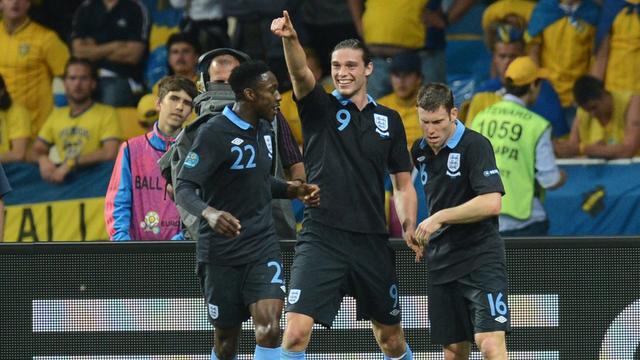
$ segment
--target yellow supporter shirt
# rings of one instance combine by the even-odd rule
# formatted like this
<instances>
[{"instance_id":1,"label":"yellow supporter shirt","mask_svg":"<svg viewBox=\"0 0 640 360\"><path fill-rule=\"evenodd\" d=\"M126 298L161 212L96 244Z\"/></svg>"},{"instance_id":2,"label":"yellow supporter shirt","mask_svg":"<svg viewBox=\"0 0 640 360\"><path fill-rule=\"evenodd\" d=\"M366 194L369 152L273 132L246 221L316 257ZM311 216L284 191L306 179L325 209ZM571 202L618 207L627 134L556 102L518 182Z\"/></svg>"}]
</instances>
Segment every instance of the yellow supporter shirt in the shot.
<instances>
[{"instance_id":1,"label":"yellow supporter shirt","mask_svg":"<svg viewBox=\"0 0 640 360\"><path fill-rule=\"evenodd\" d=\"M567 107L573 104L573 97L572 88L578 77L589 72L596 32L596 27L582 20L578 20L576 24L570 23L569 18L565 16L545 28L541 35L534 37L531 42L541 44L541 65L550 71L549 79L558 94L562 106Z\"/></svg>"},{"instance_id":2,"label":"yellow supporter shirt","mask_svg":"<svg viewBox=\"0 0 640 360\"><path fill-rule=\"evenodd\" d=\"M377 103L390 108L398 112L401 117L405 129L407 144L410 149L416 139L422 138L422 130L420 126L417 109L417 100L414 96L411 101L407 102L399 98L393 93L376 100Z\"/></svg>"},{"instance_id":3,"label":"yellow supporter shirt","mask_svg":"<svg viewBox=\"0 0 640 360\"><path fill-rule=\"evenodd\" d=\"M365 8L362 19L364 38L365 43L369 45L385 45L398 46L413 49L422 48L425 42L426 30L425 26L420 19L420 15L427 4L427 0L395 0L391 6L389 0L366 0L365 4Z\"/></svg>"},{"instance_id":4,"label":"yellow supporter shirt","mask_svg":"<svg viewBox=\"0 0 640 360\"><path fill-rule=\"evenodd\" d=\"M596 118L591 116L579 106L576 116L579 122L579 129L580 143L581 147L601 141L610 145L623 143L626 125L626 113L632 94L631 92L611 92L613 99L613 110L610 121L604 127ZM636 155L640 155L640 150Z\"/></svg>"},{"instance_id":5,"label":"yellow supporter shirt","mask_svg":"<svg viewBox=\"0 0 640 360\"><path fill-rule=\"evenodd\" d=\"M75 117L70 117L70 109L68 106L54 109L37 136L51 146L55 146L60 157L61 161L94 152L100 148L103 141L111 139L122 139L122 133L117 113L113 107L98 103L94 103L91 107L81 114Z\"/></svg>"},{"instance_id":6,"label":"yellow supporter shirt","mask_svg":"<svg viewBox=\"0 0 640 360\"><path fill-rule=\"evenodd\" d=\"M613 22L610 34L610 49L605 78L605 88L611 91L631 91L635 93L640 93L640 14L633 12L629 12L622 10L616 17ZM640 1L629 0L629 2L640 3Z\"/></svg>"},{"instance_id":7,"label":"yellow supporter shirt","mask_svg":"<svg viewBox=\"0 0 640 360\"><path fill-rule=\"evenodd\" d=\"M20 27L12 34L7 33L4 22L0 21L0 73L4 77L7 88L14 102L23 105L32 114L31 135L35 136L51 111L53 107L52 80L54 76L63 76L64 68L69 58L69 52L67 47L54 32L28 19L27 22Z\"/></svg>"},{"instance_id":8,"label":"yellow supporter shirt","mask_svg":"<svg viewBox=\"0 0 640 360\"><path fill-rule=\"evenodd\" d=\"M14 103L8 110L0 110L0 153L5 153L11 150L11 141L16 139L25 138L31 138L31 117L28 111L22 106Z\"/></svg>"},{"instance_id":9,"label":"yellow supporter shirt","mask_svg":"<svg viewBox=\"0 0 640 360\"><path fill-rule=\"evenodd\" d=\"M494 92L479 92L472 97L466 116L466 118L464 122L466 127L471 127L473 121L477 114L494 104L495 104L502 100L502 95L498 93Z\"/></svg>"}]
</instances>

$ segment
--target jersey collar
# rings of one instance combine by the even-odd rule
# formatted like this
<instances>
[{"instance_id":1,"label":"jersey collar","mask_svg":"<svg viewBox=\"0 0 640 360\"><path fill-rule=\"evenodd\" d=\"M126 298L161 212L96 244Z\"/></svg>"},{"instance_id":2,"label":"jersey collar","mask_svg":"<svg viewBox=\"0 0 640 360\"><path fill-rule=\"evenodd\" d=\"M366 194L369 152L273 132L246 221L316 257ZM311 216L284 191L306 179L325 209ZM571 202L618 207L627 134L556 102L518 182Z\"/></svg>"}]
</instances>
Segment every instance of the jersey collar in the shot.
<instances>
[{"instance_id":1,"label":"jersey collar","mask_svg":"<svg viewBox=\"0 0 640 360\"><path fill-rule=\"evenodd\" d=\"M456 120L456 128L453 135L447 142L446 146L450 148L450 149L454 149L458 144L460 141L465 130L465 127L463 123L457 119ZM426 139L422 138L419 144L420 149L425 149L427 145Z\"/></svg>"},{"instance_id":2,"label":"jersey collar","mask_svg":"<svg viewBox=\"0 0 640 360\"><path fill-rule=\"evenodd\" d=\"M503 96L503 100L508 101L514 102L524 107L526 107L526 106L523 100L520 98L514 95L507 93Z\"/></svg>"},{"instance_id":3,"label":"jersey collar","mask_svg":"<svg viewBox=\"0 0 640 360\"><path fill-rule=\"evenodd\" d=\"M352 102L351 100L342 96L337 89L332 92L332 94L341 104L341 105L345 106L349 103ZM368 94L367 95L368 103L373 103L374 107L378 105L372 97Z\"/></svg>"},{"instance_id":4,"label":"jersey collar","mask_svg":"<svg viewBox=\"0 0 640 360\"><path fill-rule=\"evenodd\" d=\"M156 148L163 150L167 150L171 144L175 142L175 137L167 136L161 132L158 126L158 120L154 124L151 134L152 135L150 139L151 144Z\"/></svg>"},{"instance_id":5,"label":"jersey collar","mask_svg":"<svg viewBox=\"0 0 640 360\"><path fill-rule=\"evenodd\" d=\"M465 127L463 123L457 119L456 120L456 128L452 137L447 141L447 145L445 145L451 149L454 149L458 144L460 141L465 130Z\"/></svg>"},{"instance_id":6,"label":"jersey collar","mask_svg":"<svg viewBox=\"0 0 640 360\"><path fill-rule=\"evenodd\" d=\"M225 106L224 111L223 109L222 114L226 116L229 120L242 130L246 130L252 127L252 125L247 122L239 117L230 107L231 106Z\"/></svg>"}]
</instances>

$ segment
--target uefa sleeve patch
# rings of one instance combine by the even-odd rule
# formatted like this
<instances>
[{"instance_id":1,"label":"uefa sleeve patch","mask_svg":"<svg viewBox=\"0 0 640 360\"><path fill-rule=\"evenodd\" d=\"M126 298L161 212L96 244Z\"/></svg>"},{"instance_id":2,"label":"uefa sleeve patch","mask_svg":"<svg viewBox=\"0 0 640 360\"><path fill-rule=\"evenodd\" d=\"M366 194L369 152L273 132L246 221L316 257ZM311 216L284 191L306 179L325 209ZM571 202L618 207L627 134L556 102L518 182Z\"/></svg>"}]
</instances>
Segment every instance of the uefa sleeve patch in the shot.
<instances>
[{"instance_id":1,"label":"uefa sleeve patch","mask_svg":"<svg viewBox=\"0 0 640 360\"><path fill-rule=\"evenodd\" d=\"M188 168L192 168L196 167L199 162L199 156L194 152L190 152L185 156L184 166Z\"/></svg>"}]
</instances>

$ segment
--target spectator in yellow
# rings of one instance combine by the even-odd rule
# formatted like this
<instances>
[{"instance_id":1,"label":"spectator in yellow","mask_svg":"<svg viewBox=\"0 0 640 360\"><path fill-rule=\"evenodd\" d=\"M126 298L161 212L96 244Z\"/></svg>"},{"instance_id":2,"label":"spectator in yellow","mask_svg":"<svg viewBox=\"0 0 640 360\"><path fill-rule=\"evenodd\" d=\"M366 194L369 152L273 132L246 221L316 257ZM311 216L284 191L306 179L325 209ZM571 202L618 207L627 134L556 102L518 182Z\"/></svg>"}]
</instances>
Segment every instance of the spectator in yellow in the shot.
<instances>
[{"instance_id":1,"label":"spectator in yellow","mask_svg":"<svg viewBox=\"0 0 640 360\"><path fill-rule=\"evenodd\" d=\"M413 51L408 51L397 54L393 57L389 67L391 84L394 92L377 100L378 103L388 107L396 111L400 114L405 130L408 145L410 146L418 139L422 137L422 130L418 119L417 106L417 94L422 83L421 60L419 56Z\"/></svg>"},{"instance_id":2,"label":"spectator in yellow","mask_svg":"<svg viewBox=\"0 0 640 360\"><path fill-rule=\"evenodd\" d=\"M26 109L20 105L14 104L6 88L5 82L0 74L0 163L6 163L25 160L27 146L31 133L31 126L30 115Z\"/></svg>"},{"instance_id":3,"label":"spectator in yellow","mask_svg":"<svg viewBox=\"0 0 640 360\"><path fill-rule=\"evenodd\" d=\"M168 39L166 44L167 54L167 60L169 67L169 75L178 75L191 80L195 83L198 79L197 70L198 58L200 55L200 50L198 42L187 34L183 33L173 33ZM152 92L153 94L158 95L158 83L153 85Z\"/></svg>"},{"instance_id":4,"label":"spectator in yellow","mask_svg":"<svg viewBox=\"0 0 640 360\"><path fill-rule=\"evenodd\" d=\"M565 119L570 124L575 114L575 108L573 102L572 87L577 78L589 72L596 32L596 27L599 15L599 7L591 0L540 0L534 9L527 31L530 38L529 50L532 58L540 65L550 71L549 78L559 96L562 105L565 110Z\"/></svg>"},{"instance_id":5,"label":"spectator in yellow","mask_svg":"<svg viewBox=\"0 0 640 360\"><path fill-rule=\"evenodd\" d=\"M5 79L7 88L15 102L27 108L32 116L31 131L30 135L34 137L53 108L53 100L52 85L53 77L62 76L65 65L69 57L69 52L67 47L54 32L32 21L27 14L30 4L30 0L0 0L2 11L2 21L0 21L0 73Z\"/></svg>"},{"instance_id":6,"label":"spectator in yellow","mask_svg":"<svg viewBox=\"0 0 640 360\"><path fill-rule=\"evenodd\" d=\"M42 178L53 183L61 183L70 172L77 166L86 166L115 159L122 134L116 111L113 107L97 103L92 98L92 94L96 87L96 72L91 63L83 59L71 58L65 69L64 80L65 93L70 106L55 109L51 114L40 131L32 150L34 156L38 161ZM50 151L54 149L60 158L57 164L50 159Z\"/></svg>"},{"instance_id":7,"label":"spectator in yellow","mask_svg":"<svg viewBox=\"0 0 640 360\"><path fill-rule=\"evenodd\" d=\"M632 91L640 94L640 0L604 0L596 37L597 49L595 65L592 73L597 77L604 80L606 90L614 91Z\"/></svg>"},{"instance_id":8,"label":"spectator in yellow","mask_svg":"<svg viewBox=\"0 0 640 360\"><path fill-rule=\"evenodd\" d=\"M470 127L475 116L484 109L500 101L506 91L504 85L506 69L516 58L525 55L525 45L521 28L507 22L496 22L490 26L490 32L486 33L487 44L492 52L492 66L496 71L497 76L482 83L477 89L470 103L465 119L465 124ZM540 92L533 102L528 108L550 122L552 126L552 137L557 138L567 135L570 129L565 120L563 110L556 92L550 82L544 79L540 79ZM517 19L514 14L513 19Z\"/></svg>"},{"instance_id":9,"label":"spectator in yellow","mask_svg":"<svg viewBox=\"0 0 640 360\"><path fill-rule=\"evenodd\" d=\"M579 106L568 141L559 141L554 144L554 148L558 157L575 157L581 155L585 155L589 157L610 159L627 158L640 155L640 95L629 92L606 91L602 81L589 75L585 75L577 80L574 89L574 95Z\"/></svg>"},{"instance_id":10,"label":"spectator in yellow","mask_svg":"<svg viewBox=\"0 0 640 360\"><path fill-rule=\"evenodd\" d=\"M393 6L389 6L389 2L385 0L348 0L354 23L358 32L372 55L372 62L375 70L367 79L367 85L368 94L376 100L392 91L389 81L389 60L395 55L406 50L412 50L419 51L423 62L429 61L427 51L423 50L426 38L426 26L420 16L427 6L428 0L398 0L394 2Z\"/></svg>"}]
</instances>

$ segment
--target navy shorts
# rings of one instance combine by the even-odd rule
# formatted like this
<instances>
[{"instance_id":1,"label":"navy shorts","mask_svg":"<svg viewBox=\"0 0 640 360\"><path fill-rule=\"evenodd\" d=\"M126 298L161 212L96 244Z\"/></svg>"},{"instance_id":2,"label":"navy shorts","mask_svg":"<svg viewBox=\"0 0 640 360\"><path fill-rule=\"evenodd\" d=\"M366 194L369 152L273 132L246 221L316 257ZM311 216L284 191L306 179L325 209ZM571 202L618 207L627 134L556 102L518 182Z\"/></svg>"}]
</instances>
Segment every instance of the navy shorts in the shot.
<instances>
[{"instance_id":1,"label":"navy shorts","mask_svg":"<svg viewBox=\"0 0 640 360\"><path fill-rule=\"evenodd\" d=\"M442 284L428 284L428 310L431 327L431 338L433 343L445 345L466 341L473 342L475 333L499 331L510 332L510 312L508 304L508 286L505 266L501 263L494 263L481 266L470 273L454 281Z\"/></svg>"},{"instance_id":2,"label":"navy shorts","mask_svg":"<svg viewBox=\"0 0 640 360\"><path fill-rule=\"evenodd\" d=\"M372 319L383 324L391 325L399 323L401 319L397 281L395 269L395 253L389 244L387 236L382 234L367 234L344 231L313 222L307 221L299 235L292 267L289 294L287 300L286 311L310 315L317 323L330 328L339 309L344 296L349 295L355 298L357 303L357 320Z\"/></svg>"},{"instance_id":3,"label":"navy shorts","mask_svg":"<svg viewBox=\"0 0 640 360\"><path fill-rule=\"evenodd\" d=\"M236 327L250 318L249 305L264 299L284 299L286 293L282 263L280 256L275 254L259 261L237 266L223 266L210 263L199 262L197 266L197 273L207 308L208 318L212 325L222 328Z\"/></svg>"}]
</instances>

